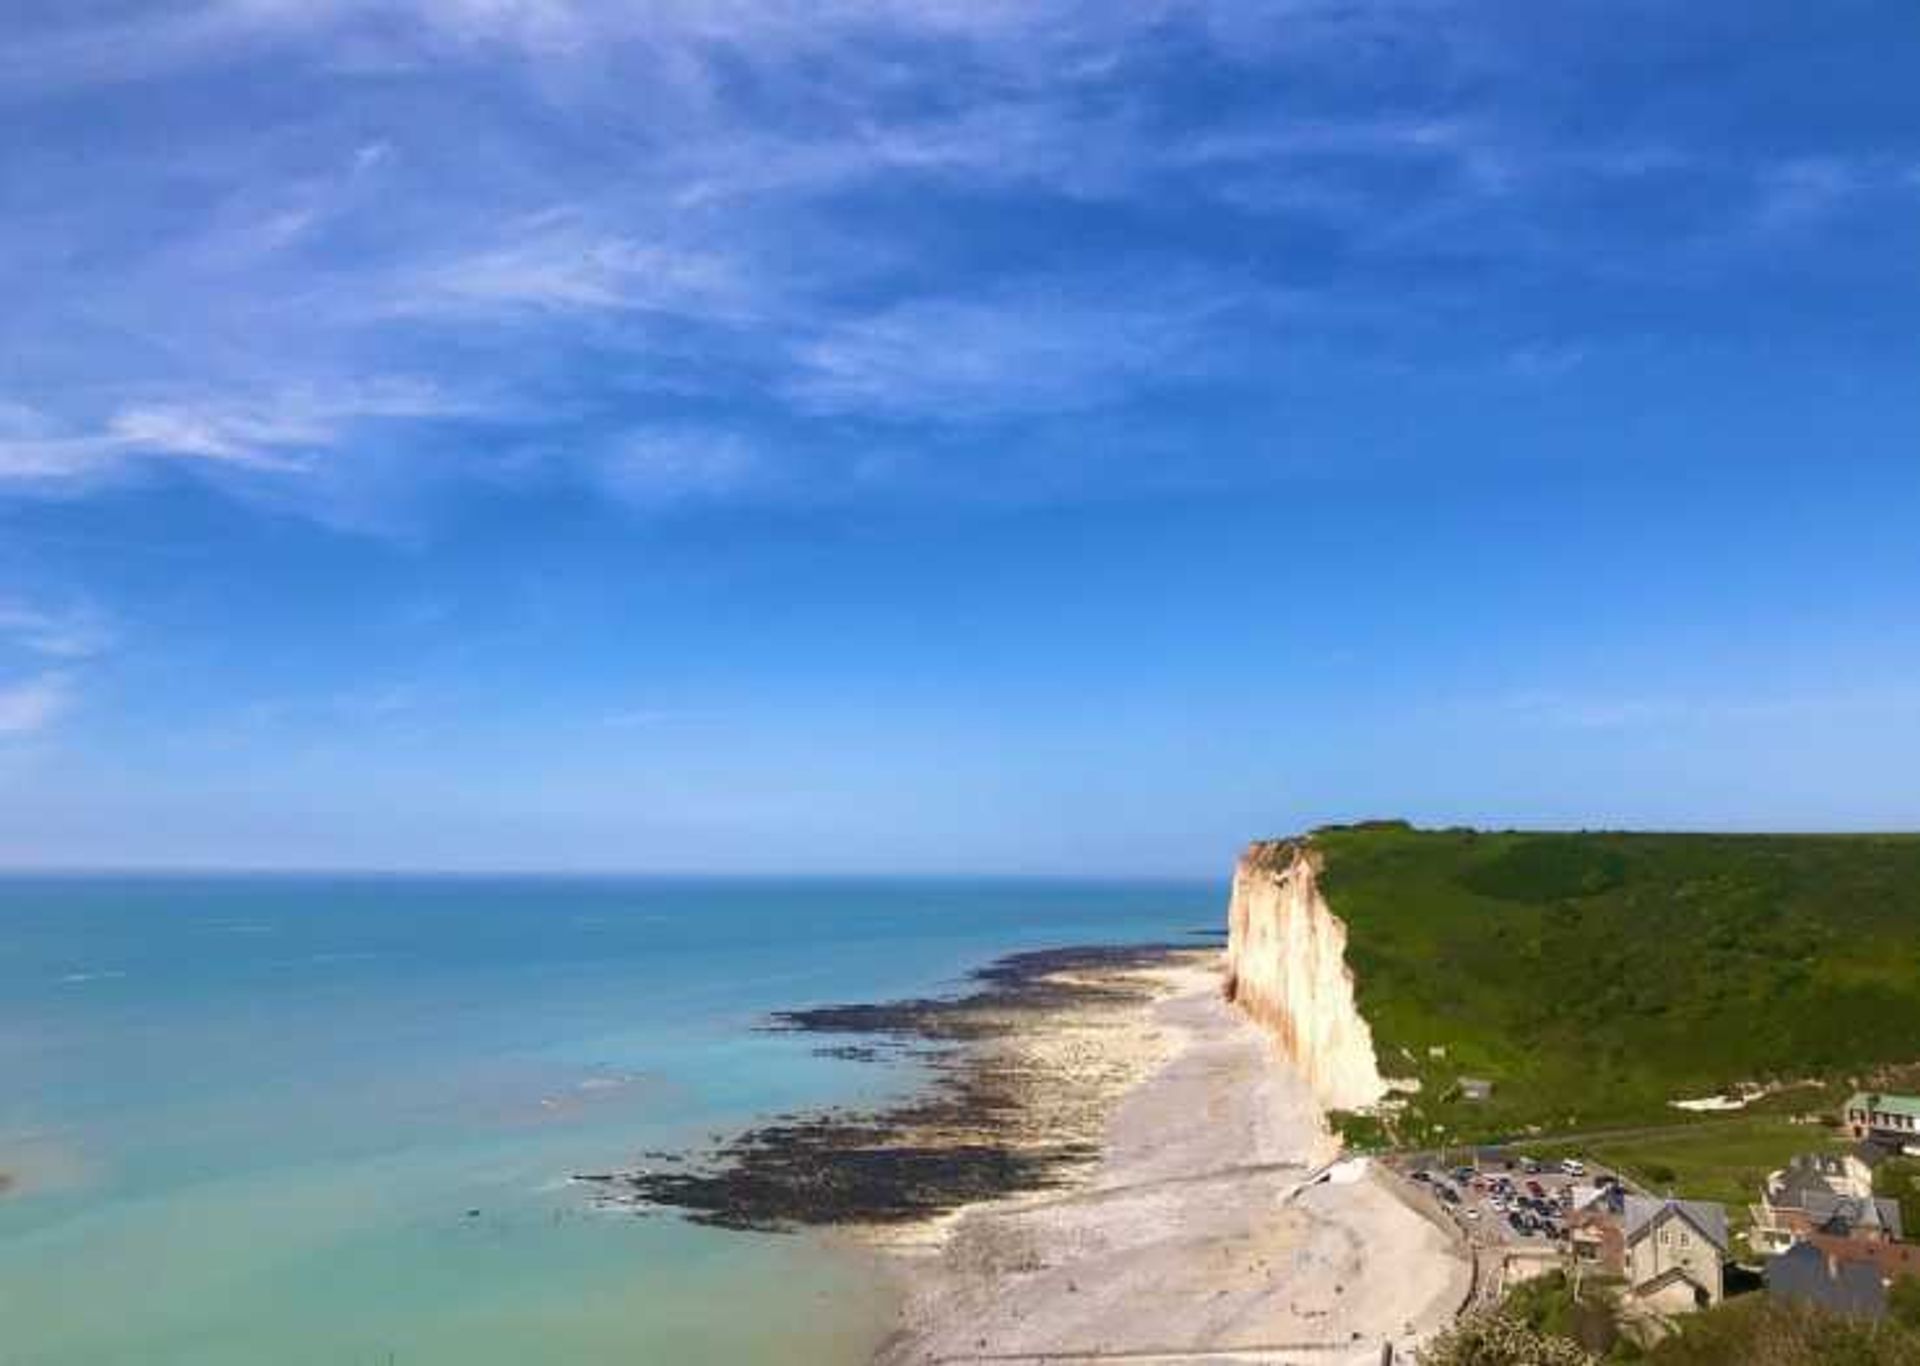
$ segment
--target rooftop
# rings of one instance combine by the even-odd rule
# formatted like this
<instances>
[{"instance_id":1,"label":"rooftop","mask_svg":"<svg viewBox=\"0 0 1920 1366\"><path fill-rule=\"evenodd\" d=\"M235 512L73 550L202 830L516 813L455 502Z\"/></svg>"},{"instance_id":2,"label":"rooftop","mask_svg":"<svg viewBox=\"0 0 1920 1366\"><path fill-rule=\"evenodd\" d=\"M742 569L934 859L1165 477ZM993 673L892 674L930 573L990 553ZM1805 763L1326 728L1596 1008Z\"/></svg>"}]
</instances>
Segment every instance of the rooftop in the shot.
<instances>
[{"instance_id":1,"label":"rooftop","mask_svg":"<svg viewBox=\"0 0 1920 1366\"><path fill-rule=\"evenodd\" d=\"M1859 1092L1848 1099L1846 1106L1846 1111L1863 1110L1873 1113L1885 1113L1905 1116L1920 1120L1920 1097L1876 1092Z\"/></svg>"},{"instance_id":2,"label":"rooftop","mask_svg":"<svg viewBox=\"0 0 1920 1366\"><path fill-rule=\"evenodd\" d=\"M1711 1202L1670 1199L1662 1200L1631 1196L1625 1201L1624 1228L1626 1241L1631 1244L1666 1212L1672 1211L1685 1220L1720 1251L1724 1254L1728 1246L1725 1206Z\"/></svg>"},{"instance_id":3,"label":"rooftop","mask_svg":"<svg viewBox=\"0 0 1920 1366\"><path fill-rule=\"evenodd\" d=\"M1885 1312L1886 1295L1877 1270L1865 1263L1842 1264L1829 1261L1826 1255L1810 1244L1800 1243L1768 1261L1765 1274L1768 1295L1791 1301L1810 1303L1834 1312L1878 1318Z\"/></svg>"}]
</instances>

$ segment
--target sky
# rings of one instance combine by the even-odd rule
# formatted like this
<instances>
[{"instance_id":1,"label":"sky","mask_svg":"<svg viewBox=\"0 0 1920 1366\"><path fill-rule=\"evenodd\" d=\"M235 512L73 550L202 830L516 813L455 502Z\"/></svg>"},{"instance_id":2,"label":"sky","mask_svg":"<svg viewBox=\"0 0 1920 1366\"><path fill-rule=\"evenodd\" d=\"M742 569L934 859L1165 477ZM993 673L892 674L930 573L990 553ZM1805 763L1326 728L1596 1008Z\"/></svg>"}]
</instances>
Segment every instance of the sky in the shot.
<instances>
[{"instance_id":1,"label":"sky","mask_svg":"<svg viewBox=\"0 0 1920 1366\"><path fill-rule=\"evenodd\" d=\"M1272 0L651 0L11 0L0 18L0 855L6 866L1221 874L1244 840L1362 816L1507 827L1920 828L1920 7L1792 0Z\"/></svg>"}]
</instances>

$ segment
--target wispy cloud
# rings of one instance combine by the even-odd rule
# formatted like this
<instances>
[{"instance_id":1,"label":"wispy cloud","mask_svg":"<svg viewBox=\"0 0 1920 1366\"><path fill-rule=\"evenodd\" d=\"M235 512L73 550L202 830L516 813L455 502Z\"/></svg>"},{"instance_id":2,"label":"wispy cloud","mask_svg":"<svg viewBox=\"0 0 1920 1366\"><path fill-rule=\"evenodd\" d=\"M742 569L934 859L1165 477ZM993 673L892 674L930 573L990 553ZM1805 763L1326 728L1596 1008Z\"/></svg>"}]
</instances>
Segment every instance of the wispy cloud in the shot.
<instances>
[{"instance_id":1,"label":"wispy cloud","mask_svg":"<svg viewBox=\"0 0 1920 1366\"><path fill-rule=\"evenodd\" d=\"M110 476L138 459L169 459L281 472L299 469L306 458L332 446L357 425L370 421L442 418L473 413L475 406L447 395L431 383L405 378L386 378L323 388L303 386L262 396L176 396L133 402L110 413L98 431L56 434L52 422L36 414L25 420L19 408L11 431L0 425L0 482L67 484Z\"/></svg>"},{"instance_id":2,"label":"wispy cloud","mask_svg":"<svg viewBox=\"0 0 1920 1366\"><path fill-rule=\"evenodd\" d=\"M0 736L21 736L40 733L69 713L78 700L82 675L90 663L115 647L115 630L104 612L86 602L55 605L0 593L0 670Z\"/></svg>"},{"instance_id":3,"label":"wispy cloud","mask_svg":"<svg viewBox=\"0 0 1920 1366\"><path fill-rule=\"evenodd\" d=\"M63 660L83 660L103 653L114 644L114 632L104 615L95 609L83 606L57 610L0 595L0 640L10 640L26 651L47 658Z\"/></svg>"},{"instance_id":4,"label":"wispy cloud","mask_svg":"<svg viewBox=\"0 0 1920 1366\"><path fill-rule=\"evenodd\" d=\"M1861 191L1867 183L1858 169L1842 158L1794 158L1765 168L1759 176L1758 201L1754 212L1756 225L1762 232L1782 232L1807 227L1823 219Z\"/></svg>"},{"instance_id":5,"label":"wispy cloud","mask_svg":"<svg viewBox=\"0 0 1920 1366\"><path fill-rule=\"evenodd\" d=\"M767 454L745 436L730 430L686 426L635 431L613 441L594 468L600 484L620 499L645 506L665 506L730 497L761 483L768 470Z\"/></svg>"},{"instance_id":6,"label":"wispy cloud","mask_svg":"<svg viewBox=\"0 0 1920 1366\"><path fill-rule=\"evenodd\" d=\"M834 323L795 346L796 373L786 387L790 396L810 410L961 421L1078 409L1102 403L1129 389L1191 375L1197 367L1222 364L1222 357L1201 357L1199 343L1212 321L1248 301L1224 282L1198 282L1179 293L1158 285L1098 291L1088 282L1042 278L983 297L921 299Z\"/></svg>"},{"instance_id":7,"label":"wispy cloud","mask_svg":"<svg viewBox=\"0 0 1920 1366\"><path fill-rule=\"evenodd\" d=\"M1443 0L1163 0L1119 6L1064 0L671 0L639 5L563 0L185 0L45 8L0 51L0 102L57 123L63 100L121 131L76 157L24 121L16 193L0 184L0 346L20 408L0 411L0 492L83 491L160 462L192 467L251 497L268 476L330 470L340 503L410 496L401 461L325 461L349 441L414 447L428 488L433 450L473 435L459 477L485 478L507 449L573 447L606 493L630 502L714 501L809 480L815 436L886 445L906 422L938 428L1115 413L1196 381L1230 389L1261 358L1355 344L1325 318L1369 318L1361 346L1445 349L1444 362L1506 377L1551 377L1653 311L1582 298L1598 282L1736 271L1730 242L1793 250L1875 189L1911 175L1911 153L1811 152L1773 163L1709 123L1643 121L1609 136L1611 99L1577 66L1548 100L1509 21ZM210 123L192 84L214 69L256 75ZM270 78L298 86L300 118L244 94ZM688 398L717 411L720 436L689 437ZM1492 300L1509 291L1522 305L1505 330ZM1556 314L1543 347L1538 299L1552 296Z\"/></svg>"},{"instance_id":8,"label":"wispy cloud","mask_svg":"<svg viewBox=\"0 0 1920 1366\"><path fill-rule=\"evenodd\" d=\"M74 699L74 692L69 675L51 670L16 682L0 684L0 736L20 736L38 733L48 727L70 708Z\"/></svg>"},{"instance_id":9,"label":"wispy cloud","mask_svg":"<svg viewBox=\"0 0 1920 1366\"><path fill-rule=\"evenodd\" d=\"M572 212L559 211L540 214L509 227L502 243L421 268L398 297L383 305L398 314L472 316L511 310L655 312L745 321L753 297L736 264L719 253L684 248L593 229Z\"/></svg>"},{"instance_id":10,"label":"wispy cloud","mask_svg":"<svg viewBox=\"0 0 1920 1366\"><path fill-rule=\"evenodd\" d=\"M1804 724L1842 717L1876 715L1908 715L1920 711L1920 689L1866 687L1706 695L1679 693L1608 694L1545 690L1516 692L1454 709L1460 714L1497 718L1526 726L1560 730L1631 733L1690 727L1719 727L1758 724Z\"/></svg>"}]
</instances>

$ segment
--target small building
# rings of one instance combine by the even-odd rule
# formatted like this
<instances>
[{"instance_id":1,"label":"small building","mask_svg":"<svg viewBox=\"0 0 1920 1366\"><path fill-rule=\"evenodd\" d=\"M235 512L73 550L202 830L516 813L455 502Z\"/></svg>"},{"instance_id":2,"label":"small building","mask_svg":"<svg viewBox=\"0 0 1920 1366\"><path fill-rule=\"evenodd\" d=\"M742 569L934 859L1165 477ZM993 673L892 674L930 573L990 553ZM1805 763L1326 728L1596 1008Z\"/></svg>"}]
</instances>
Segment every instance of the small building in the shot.
<instances>
[{"instance_id":1,"label":"small building","mask_svg":"<svg viewBox=\"0 0 1920 1366\"><path fill-rule=\"evenodd\" d=\"M1832 1312L1866 1318L1881 1318L1886 1312L1887 1297L1884 1281L1876 1268L1860 1262L1848 1262L1829 1255L1810 1243L1798 1243L1786 1252L1769 1260L1764 1274L1768 1296L1792 1303L1809 1304Z\"/></svg>"},{"instance_id":2,"label":"small building","mask_svg":"<svg viewBox=\"0 0 1920 1366\"><path fill-rule=\"evenodd\" d=\"M1624 1194L1615 1195L1616 1188L1600 1192L1590 1188L1576 1188L1566 1221L1567 1239L1575 1262L1608 1275L1623 1278L1626 1274L1626 1257L1622 1221Z\"/></svg>"},{"instance_id":3,"label":"small building","mask_svg":"<svg viewBox=\"0 0 1920 1366\"><path fill-rule=\"evenodd\" d=\"M1470 1102L1485 1102L1491 1098L1493 1090L1493 1082L1487 1079L1467 1076L1460 1076L1457 1081L1457 1088L1461 1099Z\"/></svg>"},{"instance_id":4,"label":"small building","mask_svg":"<svg viewBox=\"0 0 1920 1366\"><path fill-rule=\"evenodd\" d=\"M1724 1295L1723 1268L1729 1250L1725 1209L1718 1203L1628 1196L1621 1224L1628 1295L1636 1301L1663 1312L1684 1312L1718 1303Z\"/></svg>"},{"instance_id":5,"label":"small building","mask_svg":"<svg viewBox=\"0 0 1920 1366\"><path fill-rule=\"evenodd\" d=\"M1869 1140L1902 1152L1920 1143L1920 1097L1861 1091L1849 1098L1842 1110L1842 1119L1851 1135L1858 1140Z\"/></svg>"},{"instance_id":6,"label":"small building","mask_svg":"<svg viewBox=\"0 0 1920 1366\"><path fill-rule=\"evenodd\" d=\"M1873 1171L1886 1156L1884 1148L1864 1142L1846 1154L1821 1153L1796 1156L1787 1168L1772 1174L1762 1192L1760 1203L1751 1207L1753 1222L1751 1238L1758 1251L1777 1254L1817 1234L1833 1239L1873 1242L1898 1242L1903 1235L1899 1202L1873 1194Z\"/></svg>"}]
</instances>

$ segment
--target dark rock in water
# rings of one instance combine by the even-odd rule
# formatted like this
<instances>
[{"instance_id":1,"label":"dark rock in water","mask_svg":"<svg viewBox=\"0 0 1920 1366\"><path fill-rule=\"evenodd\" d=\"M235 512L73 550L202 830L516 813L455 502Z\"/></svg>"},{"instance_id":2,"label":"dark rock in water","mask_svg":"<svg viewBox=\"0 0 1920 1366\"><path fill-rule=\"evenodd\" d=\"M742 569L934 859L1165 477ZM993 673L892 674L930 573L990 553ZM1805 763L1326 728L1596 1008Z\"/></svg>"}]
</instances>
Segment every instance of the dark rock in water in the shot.
<instances>
[{"instance_id":1,"label":"dark rock in water","mask_svg":"<svg viewBox=\"0 0 1920 1366\"><path fill-rule=\"evenodd\" d=\"M998 1016L1006 1011L1030 1015L1109 999L1115 1002L1139 998L1140 990L1116 983L1073 978L1073 974L1113 974L1156 967L1187 947L1167 943L1136 946L1094 946L1031 951L1009 955L973 973L971 980L981 985L969 994L953 998L926 998L876 1004L844 1004L774 1013L767 1028L778 1031L873 1034L905 1040L955 1042L991 1037L1008 1032Z\"/></svg>"},{"instance_id":2,"label":"dark rock in water","mask_svg":"<svg viewBox=\"0 0 1920 1366\"><path fill-rule=\"evenodd\" d=\"M854 1045L837 1045L813 1050L816 1056L838 1060L860 1062L876 1062L898 1054L876 1046Z\"/></svg>"},{"instance_id":3,"label":"dark rock in water","mask_svg":"<svg viewBox=\"0 0 1920 1366\"><path fill-rule=\"evenodd\" d=\"M973 974L974 990L958 997L830 1006L776 1013L766 1028L779 1031L877 1037L879 1042L832 1047L833 1054L860 1060L907 1054L922 1060L932 1079L923 1094L869 1114L836 1108L805 1116L789 1116L717 1144L698 1164L672 1171L642 1170L624 1174L620 1182L638 1208L671 1207L698 1224L771 1231L826 1224L895 1224L916 1221L983 1199L1058 1186L1098 1155L1091 1120L1052 1133L1027 1123L1039 1087L1056 1109L1063 1091L1095 1083L1042 1073L1019 1048L997 1047L1050 1015L1137 1003L1152 995L1153 985L1136 974L1197 952L1183 945L1055 949L1011 955Z\"/></svg>"}]
</instances>

